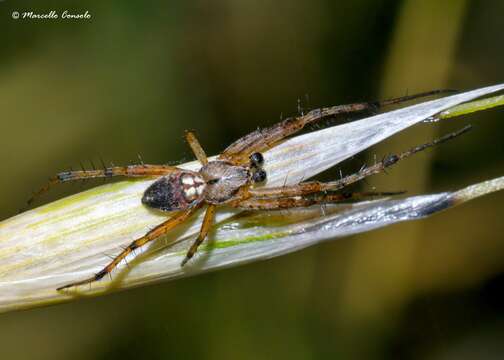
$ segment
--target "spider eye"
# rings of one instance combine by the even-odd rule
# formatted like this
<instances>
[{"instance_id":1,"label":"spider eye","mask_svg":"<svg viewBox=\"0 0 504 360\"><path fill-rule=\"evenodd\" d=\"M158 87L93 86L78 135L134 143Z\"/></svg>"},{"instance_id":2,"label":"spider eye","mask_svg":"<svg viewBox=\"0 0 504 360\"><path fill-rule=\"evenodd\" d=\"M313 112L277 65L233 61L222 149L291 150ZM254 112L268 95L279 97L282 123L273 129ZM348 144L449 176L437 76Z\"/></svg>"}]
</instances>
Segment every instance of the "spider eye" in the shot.
<instances>
[{"instance_id":1,"label":"spider eye","mask_svg":"<svg viewBox=\"0 0 504 360\"><path fill-rule=\"evenodd\" d=\"M267 176L266 172L263 170L259 170L255 172L252 177L253 182L257 183L262 182L266 180Z\"/></svg>"},{"instance_id":2,"label":"spider eye","mask_svg":"<svg viewBox=\"0 0 504 360\"><path fill-rule=\"evenodd\" d=\"M256 153L251 154L249 158L253 166L260 166L264 163L264 159L262 154L258 152L254 152Z\"/></svg>"}]
</instances>

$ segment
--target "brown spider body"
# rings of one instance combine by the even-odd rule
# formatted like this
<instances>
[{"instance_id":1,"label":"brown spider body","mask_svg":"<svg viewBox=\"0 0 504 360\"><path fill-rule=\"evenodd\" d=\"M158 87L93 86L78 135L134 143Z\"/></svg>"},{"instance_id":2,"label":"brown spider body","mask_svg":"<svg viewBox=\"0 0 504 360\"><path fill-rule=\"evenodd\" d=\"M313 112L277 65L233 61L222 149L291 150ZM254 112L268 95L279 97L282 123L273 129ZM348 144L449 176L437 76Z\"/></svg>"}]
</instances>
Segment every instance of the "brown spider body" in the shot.
<instances>
[{"instance_id":1,"label":"brown spider body","mask_svg":"<svg viewBox=\"0 0 504 360\"><path fill-rule=\"evenodd\" d=\"M335 181L323 183L314 181L279 187L252 187L266 179L266 174L262 167L264 160L261 153L270 149L289 136L301 130L307 125L336 115L375 109L381 106L392 104L436 94L442 91L433 91L427 93L412 95L380 102L348 104L312 110L306 114L284 120L268 128L257 130L239 139L226 148L215 161L209 162L204 151L193 133L187 131L186 139L202 167L197 172L166 165L148 165L144 164L121 167L65 172L56 175L30 199L29 204L36 197L56 184L69 181L118 176L134 177L155 176L159 178L147 188L142 197L142 203L149 207L169 212L175 212L171 217L128 245L110 262L92 277L59 287L58 290L94 282L109 274L133 251L162 236L191 217L200 207L207 206L200 232L182 262L182 266L193 257L199 246L205 239L212 225L217 207L221 205L242 209L257 210L273 210L332 203L376 196L394 195L399 193L376 192L354 193L337 193L338 190L369 176L380 172L415 153L457 136L468 130L467 127L459 131L396 155L391 155L369 167L363 167L357 172Z\"/></svg>"},{"instance_id":2,"label":"brown spider body","mask_svg":"<svg viewBox=\"0 0 504 360\"><path fill-rule=\"evenodd\" d=\"M224 161L210 161L197 172L183 170L161 177L152 184L144 193L142 199L142 203L150 207L165 211L183 210L203 202L210 204L222 204L233 200L240 189L245 186L251 183L251 173L248 166L236 166Z\"/></svg>"}]
</instances>

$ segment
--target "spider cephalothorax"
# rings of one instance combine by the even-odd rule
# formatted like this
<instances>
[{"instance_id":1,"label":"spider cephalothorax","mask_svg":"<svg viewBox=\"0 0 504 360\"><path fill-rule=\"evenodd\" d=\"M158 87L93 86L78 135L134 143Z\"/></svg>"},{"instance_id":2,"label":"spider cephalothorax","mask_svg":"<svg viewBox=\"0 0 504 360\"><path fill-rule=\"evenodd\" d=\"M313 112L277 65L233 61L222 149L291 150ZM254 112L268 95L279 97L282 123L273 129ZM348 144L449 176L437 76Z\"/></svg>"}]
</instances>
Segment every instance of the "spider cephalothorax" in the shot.
<instances>
[{"instance_id":1,"label":"spider cephalothorax","mask_svg":"<svg viewBox=\"0 0 504 360\"><path fill-rule=\"evenodd\" d=\"M322 119L340 114L375 109L380 106L397 103L424 96L432 95L438 91L402 97L381 102L348 104L313 110L304 115L287 119L266 129L259 129L241 138L229 146L213 161L208 161L207 156L192 132L186 132L186 139L202 166L198 172L165 165L149 165L143 164L124 167L112 167L101 170L88 170L63 172L50 179L49 183L38 191L34 196L46 191L54 184L69 181L101 177L124 176L130 177L149 176L159 177L145 191L142 197L142 203L149 207L173 213L167 220L149 231L143 236L132 242L106 266L94 275L84 280L61 286L59 290L100 280L136 249L158 238L185 221L203 206L207 206L200 232L184 258L182 265L192 258L211 228L216 208L221 205L242 209L261 210L274 210L345 201L358 198L396 194L379 192L356 193L338 193L337 191L368 176L378 173L415 153L465 132L467 128L434 141L414 148L397 155L391 155L369 167L363 167L358 172L332 182L323 183L314 181L279 187L255 186L253 184L266 181L266 173L262 168L264 161L262 153L273 147L288 136L298 132L306 126Z\"/></svg>"}]
</instances>

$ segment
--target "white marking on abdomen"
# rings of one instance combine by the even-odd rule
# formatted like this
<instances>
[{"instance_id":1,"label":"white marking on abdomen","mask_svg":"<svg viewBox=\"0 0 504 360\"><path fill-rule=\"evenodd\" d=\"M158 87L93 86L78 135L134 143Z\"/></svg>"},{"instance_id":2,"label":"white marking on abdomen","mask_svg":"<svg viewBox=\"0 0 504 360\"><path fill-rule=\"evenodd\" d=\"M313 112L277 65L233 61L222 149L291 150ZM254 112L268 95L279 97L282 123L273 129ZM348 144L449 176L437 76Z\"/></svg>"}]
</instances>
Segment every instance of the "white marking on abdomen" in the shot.
<instances>
[{"instance_id":1,"label":"white marking on abdomen","mask_svg":"<svg viewBox=\"0 0 504 360\"><path fill-rule=\"evenodd\" d=\"M185 196L188 198L191 198L195 196L196 194L196 189L193 187L189 187L191 188L184 189Z\"/></svg>"},{"instance_id":2,"label":"white marking on abdomen","mask_svg":"<svg viewBox=\"0 0 504 360\"><path fill-rule=\"evenodd\" d=\"M182 183L186 185L194 185L194 180L192 176L184 176L182 179Z\"/></svg>"}]
</instances>

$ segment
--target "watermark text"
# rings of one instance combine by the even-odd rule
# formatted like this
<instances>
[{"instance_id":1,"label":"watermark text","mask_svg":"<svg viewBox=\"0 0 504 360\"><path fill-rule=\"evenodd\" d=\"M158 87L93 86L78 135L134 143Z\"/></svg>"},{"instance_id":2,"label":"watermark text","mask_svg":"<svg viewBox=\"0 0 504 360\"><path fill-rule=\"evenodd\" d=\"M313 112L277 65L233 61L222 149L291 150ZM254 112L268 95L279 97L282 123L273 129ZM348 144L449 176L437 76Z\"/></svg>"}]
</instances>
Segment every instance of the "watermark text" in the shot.
<instances>
[{"instance_id":1,"label":"watermark text","mask_svg":"<svg viewBox=\"0 0 504 360\"><path fill-rule=\"evenodd\" d=\"M91 14L88 10L81 12L66 10L61 11L51 10L51 11L40 13L32 11L25 11L21 12L15 11L12 12L12 18L16 20L18 19L23 20L88 20L92 18Z\"/></svg>"}]
</instances>

